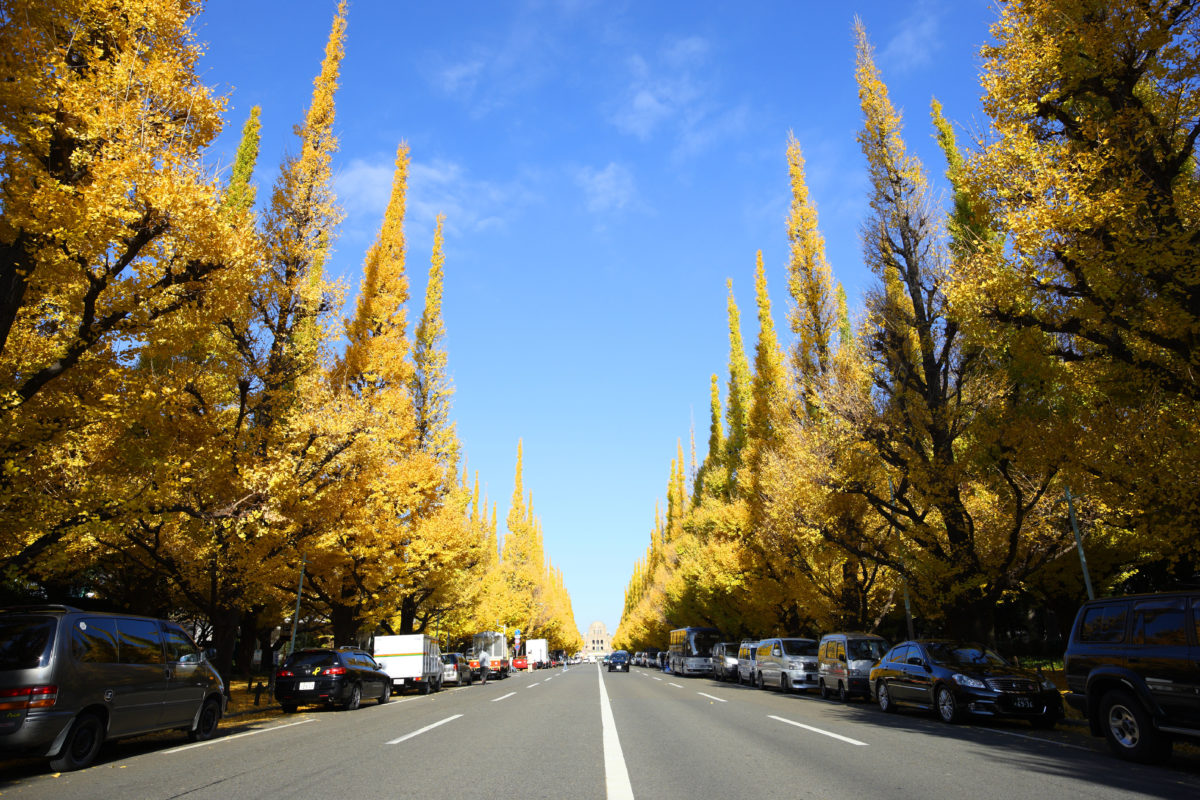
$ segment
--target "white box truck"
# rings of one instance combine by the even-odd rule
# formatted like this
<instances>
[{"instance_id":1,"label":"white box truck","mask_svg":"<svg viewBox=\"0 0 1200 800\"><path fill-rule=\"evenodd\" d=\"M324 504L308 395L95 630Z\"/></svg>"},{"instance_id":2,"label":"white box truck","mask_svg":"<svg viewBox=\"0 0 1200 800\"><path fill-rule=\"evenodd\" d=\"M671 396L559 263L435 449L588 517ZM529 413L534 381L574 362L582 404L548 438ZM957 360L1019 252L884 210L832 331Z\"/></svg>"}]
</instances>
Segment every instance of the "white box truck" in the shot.
<instances>
[{"instance_id":1,"label":"white box truck","mask_svg":"<svg viewBox=\"0 0 1200 800\"><path fill-rule=\"evenodd\" d=\"M528 664L530 669L535 669L549 667L550 661L548 647L548 640L544 639L531 639L526 641L526 653Z\"/></svg>"},{"instance_id":2,"label":"white box truck","mask_svg":"<svg viewBox=\"0 0 1200 800\"><path fill-rule=\"evenodd\" d=\"M398 693L410 687L426 694L440 690L443 671L440 648L437 641L425 634L376 636L373 655L392 679L393 692Z\"/></svg>"}]
</instances>

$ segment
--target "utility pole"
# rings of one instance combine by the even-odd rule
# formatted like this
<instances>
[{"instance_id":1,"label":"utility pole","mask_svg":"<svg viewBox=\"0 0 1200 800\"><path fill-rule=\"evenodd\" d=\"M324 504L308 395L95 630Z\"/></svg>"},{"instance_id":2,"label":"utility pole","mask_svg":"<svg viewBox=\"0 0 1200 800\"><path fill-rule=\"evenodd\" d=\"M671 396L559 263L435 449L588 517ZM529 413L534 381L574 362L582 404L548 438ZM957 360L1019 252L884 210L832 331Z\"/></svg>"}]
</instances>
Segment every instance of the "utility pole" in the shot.
<instances>
[{"instance_id":1,"label":"utility pole","mask_svg":"<svg viewBox=\"0 0 1200 800\"><path fill-rule=\"evenodd\" d=\"M1095 596L1091 580L1084 550L1080 531L1075 514L1073 503L1073 497L1070 491L1069 487L1065 487L1065 493L1068 509L1069 520L1073 530L1081 563L1085 585L1089 600L1094 600Z\"/></svg>"},{"instance_id":2,"label":"utility pole","mask_svg":"<svg viewBox=\"0 0 1200 800\"><path fill-rule=\"evenodd\" d=\"M294 651L301 600L303 588L304 576L306 565L306 555L302 553L302 560L300 568L299 584L298 588L295 612L293 620L293 624L289 649L290 656Z\"/></svg>"}]
</instances>

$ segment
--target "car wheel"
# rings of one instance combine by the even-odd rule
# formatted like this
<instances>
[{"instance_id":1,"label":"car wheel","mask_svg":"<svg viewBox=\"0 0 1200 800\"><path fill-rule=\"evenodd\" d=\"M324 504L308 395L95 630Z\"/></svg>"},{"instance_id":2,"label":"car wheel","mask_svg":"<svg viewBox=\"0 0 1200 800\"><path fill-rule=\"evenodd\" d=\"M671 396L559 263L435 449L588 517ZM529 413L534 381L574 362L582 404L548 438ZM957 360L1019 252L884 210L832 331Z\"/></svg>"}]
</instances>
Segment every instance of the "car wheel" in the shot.
<instances>
[{"instance_id":1,"label":"car wheel","mask_svg":"<svg viewBox=\"0 0 1200 800\"><path fill-rule=\"evenodd\" d=\"M849 696L845 684L841 681L838 682L837 694L838 700L843 703L848 702Z\"/></svg>"},{"instance_id":2,"label":"car wheel","mask_svg":"<svg viewBox=\"0 0 1200 800\"><path fill-rule=\"evenodd\" d=\"M361 688L358 684L354 684L351 689L349 697L343 706L343 710L350 711L356 710L361 704Z\"/></svg>"},{"instance_id":3,"label":"car wheel","mask_svg":"<svg viewBox=\"0 0 1200 800\"><path fill-rule=\"evenodd\" d=\"M390 682L384 682L382 692L378 700L379 705L387 704L391 698L391 686Z\"/></svg>"},{"instance_id":4,"label":"car wheel","mask_svg":"<svg viewBox=\"0 0 1200 800\"><path fill-rule=\"evenodd\" d=\"M890 696L889 688L886 682L882 680L877 684L876 691L877 701L881 710L887 713L894 712L896 709L895 704Z\"/></svg>"},{"instance_id":5,"label":"car wheel","mask_svg":"<svg viewBox=\"0 0 1200 800\"><path fill-rule=\"evenodd\" d=\"M195 728L187 732L188 738L192 742L209 740L215 734L221 715L219 702L214 698L209 698L203 703Z\"/></svg>"},{"instance_id":6,"label":"car wheel","mask_svg":"<svg viewBox=\"0 0 1200 800\"><path fill-rule=\"evenodd\" d=\"M946 723L954 723L958 722L961 716L961 711L952 691L947 686L941 686L936 690L935 697L935 703L939 717Z\"/></svg>"},{"instance_id":7,"label":"car wheel","mask_svg":"<svg viewBox=\"0 0 1200 800\"><path fill-rule=\"evenodd\" d=\"M789 693L790 687L789 685L790 683L787 673L781 673L780 680L780 689L781 693L785 694Z\"/></svg>"},{"instance_id":8,"label":"car wheel","mask_svg":"<svg viewBox=\"0 0 1200 800\"><path fill-rule=\"evenodd\" d=\"M57 772L73 771L86 767L92 762L98 753L104 738L104 726L102 720L94 714L84 712L75 720L58 756L50 760L51 769Z\"/></svg>"},{"instance_id":9,"label":"car wheel","mask_svg":"<svg viewBox=\"0 0 1200 800\"><path fill-rule=\"evenodd\" d=\"M431 684L429 681L426 680L421 682L421 694L426 695L430 694L432 689Z\"/></svg>"},{"instance_id":10,"label":"car wheel","mask_svg":"<svg viewBox=\"0 0 1200 800\"><path fill-rule=\"evenodd\" d=\"M281 703L281 707L282 711L286 714L291 714L296 712L298 708L297 704L287 703Z\"/></svg>"},{"instance_id":11,"label":"car wheel","mask_svg":"<svg viewBox=\"0 0 1200 800\"><path fill-rule=\"evenodd\" d=\"M819 679L818 689L819 695L821 699L829 699L830 694L826 685L823 679Z\"/></svg>"},{"instance_id":12,"label":"car wheel","mask_svg":"<svg viewBox=\"0 0 1200 800\"><path fill-rule=\"evenodd\" d=\"M756 674L755 685L756 687L764 689L766 688L761 671Z\"/></svg>"},{"instance_id":13,"label":"car wheel","mask_svg":"<svg viewBox=\"0 0 1200 800\"><path fill-rule=\"evenodd\" d=\"M1173 741L1155 730L1149 715L1132 695L1123 691L1115 690L1103 695L1100 708L1102 726L1110 747L1117 756L1127 760L1150 763L1166 760L1170 756Z\"/></svg>"}]
</instances>

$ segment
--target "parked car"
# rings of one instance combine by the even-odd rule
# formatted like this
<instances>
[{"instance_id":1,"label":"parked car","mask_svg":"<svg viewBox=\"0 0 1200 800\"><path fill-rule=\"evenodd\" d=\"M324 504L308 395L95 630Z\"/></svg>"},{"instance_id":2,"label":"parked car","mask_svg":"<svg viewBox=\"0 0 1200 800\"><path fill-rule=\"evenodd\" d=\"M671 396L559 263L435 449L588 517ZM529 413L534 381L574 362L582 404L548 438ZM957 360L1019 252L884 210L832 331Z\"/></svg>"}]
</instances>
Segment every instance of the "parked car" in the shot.
<instances>
[{"instance_id":1,"label":"parked car","mask_svg":"<svg viewBox=\"0 0 1200 800\"><path fill-rule=\"evenodd\" d=\"M738 666L737 683L756 685L757 677L757 664L756 659L759 640L744 640L739 644L738 655Z\"/></svg>"},{"instance_id":2,"label":"parked car","mask_svg":"<svg viewBox=\"0 0 1200 800\"><path fill-rule=\"evenodd\" d=\"M375 699L381 704L387 703L391 697L392 679L379 663L369 654L356 648L314 648L294 651L276 672L274 695L285 713L294 713L301 704L321 704L340 707L344 710L356 710L364 699Z\"/></svg>"},{"instance_id":3,"label":"parked car","mask_svg":"<svg viewBox=\"0 0 1200 800\"><path fill-rule=\"evenodd\" d=\"M869 699L871 695L869 680L870 671L882 658L888 649L888 643L881 637L873 634L853 633L832 633L822 636L818 649L819 665L819 691L822 698L828 698L831 693L836 693L839 700L844 702L854 695Z\"/></svg>"},{"instance_id":4,"label":"parked car","mask_svg":"<svg viewBox=\"0 0 1200 800\"><path fill-rule=\"evenodd\" d=\"M657 668L664 671L667 669L669 662L669 652L664 650L657 653Z\"/></svg>"},{"instance_id":5,"label":"parked car","mask_svg":"<svg viewBox=\"0 0 1200 800\"><path fill-rule=\"evenodd\" d=\"M632 664L636 666L645 666L645 655L644 651L639 651L634 654L632 661Z\"/></svg>"},{"instance_id":6,"label":"parked car","mask_svg":"<svg viewBox=\"0 0 1200 800\"><path fill-rule=\"evenodd\" d=\"M657 668L659 665L659 649L654 647L646 648L645 655L645 666L652 668Z\"/></svg>"},{"instance_id":7,"label":"parked car","mask_svg":"<svg viewBox=\"0 0 1200 800\"><path fill-rule=\"evenodd\" d=\"M223 681L188 634L176 623L147 617L86 611L63 605L10 607L0 611L0 755L26 755L50 759L50 767L57 772L81 769L93 761L106 740L171 729L184 730L192 741L211 739L226 708Z\"/></svg>"},{"instance_id":8,"label":"parked car","mask_svg":"<svg viewBox=\"0 0 1200 800\"><path fill-rule=\"evenodd\" d=\"M721 681L736 680L738 669L738 656L739 644L735 642L719 642L712 648L712 674L714 679Z\"/></svg>"},{"instance_id":9,"label":"parked car","mask_svg":"<svg viewBox=\"0 0 1200 800\"><path fill-rule=\"evenodd\" d=\"M804 691L818 688L818 677L817 640L805 638L772 638L762 640L757 648L756 659L757 685L761 688L778 688L785 693L795 690Z\"/></svg>"},{"instance_id":10,"label":"parked car","mask_svg":"<svg viewBox=\"0 0 1200 800\"><path fill-rule=\"evenodd\" d=\"M630 669L630 657L628 652L623 650L616 650L609 656L607 670L608 672L619 671L624 671L628 673Z\"/></svg>"},{"instance_id":11,"label":"parked car","mask_svg":"<svg viewBox=\"0 0 1200 800\"><path fill-rule=\"evenodd\" d=\"M1175 737L1200 738L1200 591L1130 596L1089 601L1078 612L1063 660L1068 691L1066 701L1086 716L1092 735L1105 737L1116 756L1145 763L1168 759Z\"/></svg>"},{"instance_id":12,"label":"parked car","mask_svg":"<svg viewBox=\"0 0 1200 800\"><path fill-rule=\"evenodd\" d=\"M445 653L440 657L444 666L442 683L453 683L457 686L470 685L473 681L473 672L465 655L461 653Z\"/></svg>"},{"instance_id":13,"label":"parked car","mask_svg":"<svg viewBox=\"0 0 1200 800\"><path fill-rule=\"evenodd\" d=\"M894 646L870 673L871 692L882 710L889 713L903 704L932 709L947 723L959 722L966 714L1027 719L1036 728L1052 728L1063 716L1062 698L1052 681L1033 671L1013 666L1000 656L982 645L944 640L912 640Z\"/></svg>"}]
</instances>

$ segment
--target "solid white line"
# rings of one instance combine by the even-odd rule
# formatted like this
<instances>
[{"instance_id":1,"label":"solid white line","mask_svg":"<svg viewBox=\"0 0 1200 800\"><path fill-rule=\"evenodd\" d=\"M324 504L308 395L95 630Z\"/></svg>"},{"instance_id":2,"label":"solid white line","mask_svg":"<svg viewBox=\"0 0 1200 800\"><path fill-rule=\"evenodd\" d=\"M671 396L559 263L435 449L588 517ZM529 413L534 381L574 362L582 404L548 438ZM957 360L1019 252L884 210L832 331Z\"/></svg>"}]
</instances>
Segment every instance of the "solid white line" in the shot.
<instances>
[{"instance_id":1,"label":"solid white line","mask_svg":"<svg viewBox=\"0 0 1200 800\"><path fill-rule=\"evenodd\" d=\"M603 677L603 673L598 670L605 770L607 800L633 800L634 797Z\"/></svg>"},{"instance_id":2,"label":"solid white line","mask_svg":"<svg viewBox=\"0 0 1200 800\"><path fill-rule=\"evenodd\" d=\"M243 737L290 727L317 721L314 719L305 719L299 721L270 727L257 729L240 733L181 746L160 752L163 754L171 754L181 752L195 748L216 744Z\"/></svg>"},{"instance_id":3,"label":"solid white line","mask_svg":"<svg viewBox=\"0 0 1200 800\"><path fill-rule=\"evenodd\" d=\"M842 741L858 746L869 746L864 742L797 722L773 715L768 715L768 717L784 723L798 727Z\"/></svg>"},{"instance_id":4,"label":"solid white line","mask_svg":"<svg viewBox=\"0 0 1200 800\"><path fill-rule=\"evenodd\" d=\"M401 699L393 700L383 706L385 708L392 706L397 706L403 703L418 699L417 697L409 697Z\"/></svg>"},{"instance_id":5,"label":"solid white line","mask_svg":"<svg viewBox=\"0 0 1200 800\"><path fill-rule=\"evenodd\" d=\"M677 688L684 688L683 686L672 682L668 682L668 685L673 686Z\"/></svg>"},{"instance_id":6,"label":"solid white line","mask_svg":"<svg viewBox=\"0 0 1200 800\"><path fill-rule=\"evenodd\" d=\"M516 694L514 691L497 698L495 698L490 702L497 702L503 700Z\"/></svg>"},{"instance_id":7,"label":"solid white line","mask_svg":"<svg viewBox=\"0 0 1200 800\"><path fill-rule=\"evenodd\" d=\"M386 742L386 744L397 744L412 738L463 716L461 713L431 724L411 733Z\"/></svg>"},{"instance_id":8,"label":"solid white line","mask_svg":"<svg viewBox=\"0 0 1200 800\"><path fill-rule=\"evenodd\" d=\"M986 729L988 733L1010 736L1028 740L1043 744L1050 744L1090 752L1095 752L1093 748L1062 742L1055 740L1011 732L991 729Z\"/></svg>"},{"instance_id":9,"label":"solid white line","mask_svg":"<svg viewBox=\"0 0 1200 800\"><path fill-rule=\"evenodd\" d=\"M722 698L717 697L703 692L697 692L697 694L718 702L727 702L727 700Z\"/></svg>"},{"instance_id":10,"label":"solid white line","mask_svg":"<svg viewBox=\"0 0 1200 800\"><path fill-rule=\"evenodd\" d=\"M540 682L535 682L526 687L528 690L528 688L532 688L538 685L539 685Z\"/></svg>"}]
</instances>

